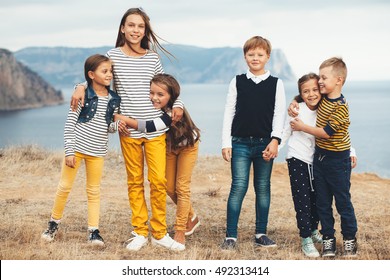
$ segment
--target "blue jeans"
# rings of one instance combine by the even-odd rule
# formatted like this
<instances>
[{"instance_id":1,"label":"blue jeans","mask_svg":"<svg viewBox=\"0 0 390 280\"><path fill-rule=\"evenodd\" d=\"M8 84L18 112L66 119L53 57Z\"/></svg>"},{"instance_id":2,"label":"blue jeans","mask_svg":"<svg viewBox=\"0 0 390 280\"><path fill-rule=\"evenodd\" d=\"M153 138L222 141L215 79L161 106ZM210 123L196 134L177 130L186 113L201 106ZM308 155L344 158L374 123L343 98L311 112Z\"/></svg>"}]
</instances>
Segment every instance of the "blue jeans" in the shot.
<instances>
[{"instance_id":1,"label":"blue jeans","mask_svg":"<svg viewBox=\"0 0 390 280\"><path fill-rule=\"evenodd\" d=\"M231 163L232 183L227 205L227 220L226 237L233 237L237 238L237 232L238 222L243 200L247 192L251 165L253 162L253 170L254 178L253 180L256 199L255 205L256 209L256 233L266 233L270 203L270 180L273 164L273 160L266 162L262 156L262 151L265 150L271 139L269 138L263 138L247 137L243 138L237 137L232 137L232 156Z\"/></svg>"},{"instance_id":2,"label":"blue jeans","mask_svg":"<svg viewBox=\"0 0 390 280\"><path fill-rule=\"evenodd\" d=\"M337 211L340 215L341 221L341 233L345 239L354 239L357 231L357 223L351 199L350 189L351 163L349 156L344 158L333 157L316 152L314 156L313 166L314 168L314 177L316 182L317 194L317 209L321 224L322 229L321 232L325 238L334 238L335 231L334 226L335 218L334 220L332 205L334 196Z\"/></svg>"}]
</instances>

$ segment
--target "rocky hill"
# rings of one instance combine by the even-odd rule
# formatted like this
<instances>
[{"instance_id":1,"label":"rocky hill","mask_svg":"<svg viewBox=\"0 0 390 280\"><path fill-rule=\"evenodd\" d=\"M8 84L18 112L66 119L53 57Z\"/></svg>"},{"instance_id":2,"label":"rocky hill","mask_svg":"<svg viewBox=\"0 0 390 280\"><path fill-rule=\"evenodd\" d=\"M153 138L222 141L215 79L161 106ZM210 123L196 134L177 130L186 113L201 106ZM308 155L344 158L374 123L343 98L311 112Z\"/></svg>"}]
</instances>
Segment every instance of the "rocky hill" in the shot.
<instances>
[{"instance_id":1,"label":"rocky hill","mask_svg":"<svg viewBox=\"0 0 390 280\"><path fill-rule=\"evenodd\" d=\"M182 83L229 83L232 78L237 74L243 72L247 69L241 48L205 48L183 45L168 44L163 46L175 56L175 58L171 58L161 54L162 62L165 72L172 74ZM52 84L61 87L69 87L80 81L84 81L83 70L83 65L86 58L91 55L97 53L105 54L112 46L105 46L104 47L92 48L45 47L31 47L22 49L14 53L17 59L38 73ZM272 74L277 76L286 81L296 80L293 72L282 50L275 48L272 52L270 61L268 67Z\"/></svg>"},{"instance_id":2,"label":"rocky hill","mask_svg":"<svg viewBox=\"0 0 390 280\"><path fill-rule=\"evenodd\" d=\"M9 51L4 49L0 49L0 111L5 111L21 109L34 108L50 105L56 105L63 102L63 97L62 92L55 89L37 74L21 63L17 61L13 54Z\"/></svg>"}]
</instances>

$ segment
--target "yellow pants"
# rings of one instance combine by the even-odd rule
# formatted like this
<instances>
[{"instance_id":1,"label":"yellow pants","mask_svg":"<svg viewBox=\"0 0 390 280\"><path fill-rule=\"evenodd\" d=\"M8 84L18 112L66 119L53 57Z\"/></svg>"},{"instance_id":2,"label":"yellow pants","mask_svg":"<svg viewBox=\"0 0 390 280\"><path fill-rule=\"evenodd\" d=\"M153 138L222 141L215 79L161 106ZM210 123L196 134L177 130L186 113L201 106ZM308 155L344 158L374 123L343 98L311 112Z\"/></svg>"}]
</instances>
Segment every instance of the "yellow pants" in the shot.
<instances>
[{"instance_id":1,"label":"yellow pants","mask_svg":"<svg viewBox=\"0 0 390 280\"><path fill-rule=\"evenodd\" d=\"M74 181L82 160L84 159L86 170L86 188L88 203L88 228L99 228L100 206L100 186L104 162L104 158L86 155L76 152L75 155L76 163L75 168L71 168L65 165L65 159L63 163L60 181L58 185L53 208L52 211L52 218L59 221L62 217L68 196L73 186Z\"/></svg>"},{"instance_id":2,"label":"yellow pants","mask_svg":"<svg viewBox=\"0 0 390 280\"><path fill-rule=\"evenodd\" d=\"M190 200L191 193L190 188L192 172L198 156L198 151L199 141L192 147L185 147L174 150L167 153L166 177L167 179L167 193L172 200L177 205L176 214L175 229L178 230L185 231L188 219L193 218L194 212Z\"/></svg>"},{"instance_id":3,"label":"yellow pants","mask_svg":"<svg viewBox=\"0 0 390 280\"><path fill-rule=\"evenodd\" d=\"M152 216L150 220L151 233L157 240L162 238L167 234L166 217L166 180L165 176L166 160L166 145L165 141L166 135L165 134L152 139L140 138L120 137L121 147L126 166L127 175L128 195L130 207L132 214L131 222L135 232L140 235L147 236L149 231L148 226L148 211L145 198L144 181L144 157L145 157L148 169L148 180L150 183L150 201Z\"/></svg>"}]
</instances>

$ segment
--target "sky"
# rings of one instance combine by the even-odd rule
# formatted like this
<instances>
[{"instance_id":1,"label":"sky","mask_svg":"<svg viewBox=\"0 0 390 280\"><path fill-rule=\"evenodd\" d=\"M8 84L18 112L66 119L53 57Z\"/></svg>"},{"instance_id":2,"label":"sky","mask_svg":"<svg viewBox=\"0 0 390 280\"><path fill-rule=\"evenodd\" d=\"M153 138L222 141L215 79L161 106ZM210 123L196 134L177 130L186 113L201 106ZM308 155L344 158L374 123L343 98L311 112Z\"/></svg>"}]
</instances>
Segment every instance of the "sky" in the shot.
<instances>
[{"instance_id":1,"label":"sky","mask_svg":"<svg viewBox=\"0 0 390 280\"><path fill-rule=\"evenodd\" d=\"M283 50L296 76L299 77L311 71L318 72L318 66L326 59L333 56L342 57L348 66L348 80L390 80L390 0L329 0L325 1L295 0L208 0L186 1L177 0L159 1L154 0L134 1L112 0L108 1L94 0L14 0L10 1L0 0L0 48L16 51L26 47L41 46L91 47L114 46L121 18L127 9L133 7L142 7L151 19L152 29L168 43L190 45L201 47L242 47L246 40L255 35L260 35L270 40L273 48Z\"/></svg>"}]
</instances>

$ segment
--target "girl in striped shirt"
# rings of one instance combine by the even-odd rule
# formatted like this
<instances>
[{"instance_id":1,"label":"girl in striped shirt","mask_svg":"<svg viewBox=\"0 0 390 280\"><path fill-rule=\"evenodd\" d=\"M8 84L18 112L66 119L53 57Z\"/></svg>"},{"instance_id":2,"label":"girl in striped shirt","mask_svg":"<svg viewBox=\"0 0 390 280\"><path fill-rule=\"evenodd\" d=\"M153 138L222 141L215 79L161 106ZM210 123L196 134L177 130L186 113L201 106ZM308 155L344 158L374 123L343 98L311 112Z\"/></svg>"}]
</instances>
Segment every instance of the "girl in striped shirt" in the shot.
<instances>
[{"instance_id":1,"label":"girl in striped shirt","mask_svg":"<svg viewBox=\"0 0 390 280\"><path fill-rule=\"evenodd\" d=\"M68 196L72 188L75 177L82 161L85 160L87 182L86 186L88 201L88 222L89 242L99 245L104 245L104 241L99 232L100 192L100 185L104 161L104 157L107 153L108 139L108 132L115 132L118 128L119 121L113 123L113 114L118 112L120 101L121 100L118 94L109 89L112 78L112 63L108 57L96 54L90 57L86 60L84 70L88 86L84 93L85 97L85 103L83 107L79 103L76 111L69 111L65 126L64 133L65 159L63 164L61 178L59 182L51 215L47 230L42 234L42 238L48 241L52 241L57 233L59 224L62 217Z\"/></svg>"},{"instance_id":2,"label":"girl in striped shirt","mask_svg":"<svg viewBox=\"0 0 390 280\"><path fill-rule=\"evenodd\" d=\"M121 148L126 167L129 204L132 212L131 222L134 229L129 244L125 247L131 251L137 251L147 244L149 233L149 222L151 229L151 238L152 244L164 247L171 250L184 250L184 245L173 240L167 232L166 217L166 193L167 184L165 176L166 160L166 132L168 128L153 132L143 132L130 128L128 130L119 128ZM123 116L141 120L152 120L162 115L161 110L154 108L149 97L151 79L157 74L164 72L157 52L156 47L169 54L159 43L156 36L151 27L148 15L140 8L130 8L123 16L120 23L115 48L108 51L107 55L113 62L114 87L121 97L120 112ZM148 179L150 183L150 202L152 215L149 221L144 185L144 159L148 167ZM183 114L181 101L177 100L172 111L172 120L177 121ZM73 96L72 105L84 95L77 93L81 87L77 87L76 92Z\"/></svg>"}]
</instances>

